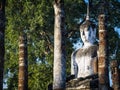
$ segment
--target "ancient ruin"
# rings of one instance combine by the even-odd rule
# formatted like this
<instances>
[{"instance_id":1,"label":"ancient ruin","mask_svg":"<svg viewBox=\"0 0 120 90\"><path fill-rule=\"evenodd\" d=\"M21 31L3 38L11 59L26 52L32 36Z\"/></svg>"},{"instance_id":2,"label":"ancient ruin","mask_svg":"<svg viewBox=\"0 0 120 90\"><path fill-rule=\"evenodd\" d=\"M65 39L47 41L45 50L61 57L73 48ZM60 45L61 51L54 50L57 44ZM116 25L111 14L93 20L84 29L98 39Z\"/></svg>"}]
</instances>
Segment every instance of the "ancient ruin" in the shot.
<instances>
[{"instance_id":1,"label":"ancient ruin","mask_svg":"<svg viewBox=\"0 0 120 90\"><path fill-rule=\"evenodd\" d=\"M92 22L90 21L89 16L89 2L88 4L86 20L80 26L80 33L81 39L83 42L83 46L77 50L74 51L71 56L71 75L68 77L66 77L66 87L61 89L53 89L56 90L120 90L120 71L118 65L119 65L117 61L112 61L110 65L111 69L111 72L113 85L114 86L110 87L109 83L109 73L108 69L109 65L108 55L107 48L107 36L106 23L106 19L104 10L105 2L106 1L102 0L100 2L100 6L101 6L98 18L98 32L99 40L98 45L94 44L96 43L96 25ZM65 80L61 82L65 82ZM61 70L60 72L62 72Z\"/></svg>"}]
</instances>

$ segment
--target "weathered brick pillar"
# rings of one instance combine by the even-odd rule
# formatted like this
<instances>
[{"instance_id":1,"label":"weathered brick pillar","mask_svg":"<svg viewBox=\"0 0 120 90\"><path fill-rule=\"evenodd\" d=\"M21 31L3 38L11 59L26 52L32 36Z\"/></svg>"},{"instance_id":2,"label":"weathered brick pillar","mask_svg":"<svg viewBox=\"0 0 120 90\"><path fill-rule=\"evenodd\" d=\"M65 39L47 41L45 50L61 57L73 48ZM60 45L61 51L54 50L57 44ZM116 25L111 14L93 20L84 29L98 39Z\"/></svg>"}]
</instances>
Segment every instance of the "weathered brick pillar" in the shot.
<instances>
[{"instance_id":1,"label":"weathered brick pillar","mask_svg":"<svg viewBox=\"0 0 120 90\"><path fill-rule=\"evenodd\" d=\"M28 74L27 76L28 72L27 67L28 67L27 62L27 39L26 35L20 34L19 39L19 75L18 86L18 90L27 90L28 88L27 89L28 85Z\"/></svg>"},{"instance_id":2,"label":"weathered brick pillar","mask_svg":"<svg viewBox=\"0 0 120 90\"><path fill-rule=\"evenodd\" d=\"M109 84L108 66L107 51L107 40L106 35L107 37L107 31L105 27L105 14L100 14L98 18L99 20L99 48L98 63L98 67L99 81L99 89L102 90L108 90Z\"/></svg>"},{"instance_id":3,"label":"weathered brick pillar","mask_svg":"<svg viewBox=\"0 0 120 90\"><path fill-rule=\"evenodd\" d=\"M110 65L111 69L112 79L113 86L111 86L115 89L113 90L120 90L120 72L118 67L119 67L118 61L116 60L112 60L114 61L111 61Z\"/></svg>"}]
</instances>

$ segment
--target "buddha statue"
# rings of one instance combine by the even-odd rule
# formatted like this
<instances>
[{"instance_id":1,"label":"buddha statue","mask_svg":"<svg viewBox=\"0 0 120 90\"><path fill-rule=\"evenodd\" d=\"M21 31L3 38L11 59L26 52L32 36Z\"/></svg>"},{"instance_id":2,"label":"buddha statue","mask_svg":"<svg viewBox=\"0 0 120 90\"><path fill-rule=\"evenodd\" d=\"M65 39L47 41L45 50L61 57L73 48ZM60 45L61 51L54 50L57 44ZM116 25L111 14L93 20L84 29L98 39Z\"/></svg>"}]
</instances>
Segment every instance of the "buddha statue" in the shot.
<instances>
[{"instance_id":1,"label":"buddha statue","mask_svg":"<svg viewBox=\"0 0 120 90\"><path fill-rule=\"evenodd\" d=\"M90 75L97 74L98 70L97 59L98 61L97 56L97 50L98 48L96 44L95 46L96 38L96 32L95 25L90 22L89 19L85 21L80 27L80 33L81 39L83 42L83 46L77 50L72 53L71 58L71 74L76 76L74 77L77 78L84 78Z\"/></svg>"}]
</instances>

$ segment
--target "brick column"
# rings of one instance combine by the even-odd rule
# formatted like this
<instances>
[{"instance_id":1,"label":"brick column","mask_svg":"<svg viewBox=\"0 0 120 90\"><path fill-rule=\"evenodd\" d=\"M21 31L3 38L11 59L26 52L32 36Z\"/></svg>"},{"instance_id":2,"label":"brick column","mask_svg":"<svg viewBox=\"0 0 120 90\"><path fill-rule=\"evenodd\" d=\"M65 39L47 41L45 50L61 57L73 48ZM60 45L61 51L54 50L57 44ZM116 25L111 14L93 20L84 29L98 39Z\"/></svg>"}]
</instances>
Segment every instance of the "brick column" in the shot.
<instances>
[{"instance_id":1,"label":"brick column","mask_svg":"<svg viewBox=\"0 0 120 90\"><path fill-rule=\"evenodd\" d=\"M19 74L18 78L19 76L18 85L18 90L27 90L28 88L28 77L27 73L28 75L27 65L28 67L27 62L27 39L26 35L21 34L19 37Z\"/></svg>"},{"instance_id":2,"label":"brick column","mask_svg":"<svg viewBox=\"0 0 120 90\"><path fill-rule=\"evenodd\" d=\"M105 28L105 14L100 14L98 18L99 20L99 48L98 63L98 67L99 81L99 86L100 90L108 90L109 83L108 66L107 51L107 43L106 45L107 40L106 35L107 37L107 30Z\"/></svg>"},{"instance_id":3,"label":"brick column","mask_svg":"<svg viewBox=\"0 0 120 90\"><path fill-rule=\"evenodd\" d=\"M120 72L118 67L119 65L117 60L114 60L113 62L112 60L110 64L112 77L113 89L116 90L120 90Z\"/></svg>"}]
</instances>

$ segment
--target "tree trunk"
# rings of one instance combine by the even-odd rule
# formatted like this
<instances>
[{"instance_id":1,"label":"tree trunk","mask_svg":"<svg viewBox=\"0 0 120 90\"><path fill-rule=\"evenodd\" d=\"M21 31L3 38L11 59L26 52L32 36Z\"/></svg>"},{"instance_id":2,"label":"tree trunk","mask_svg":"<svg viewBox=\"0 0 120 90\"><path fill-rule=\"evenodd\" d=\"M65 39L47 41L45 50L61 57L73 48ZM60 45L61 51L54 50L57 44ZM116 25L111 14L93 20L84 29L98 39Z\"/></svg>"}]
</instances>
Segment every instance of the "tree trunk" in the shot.
<instances>
[{"instance_id":1,"label":"tree trunk","mask_svg":"<svg viewBox=\"0 0 120 90\"><path fill-rule=\"evenodd\" d=\"M0 3L0 90L3 90L3 79L4 65L4 59L5 49L4 44L4 40L5 34L4 36L5 30L5 0L1 0Z\"/></svg>"},{"instance_id":2,"label":"tree trunk","mask_svg":"<svg viewBox=\"0 0 120 90\"><path fill-rule=\"evenodd\" d=\"M109 64L107 54L108 53L107 50L107 43L106 45L107 41L107 31L105 27L105 18L104 7L105 3L104 0L101 2L101 9L100 7L101 10L98 18L99 20L99 48L98 63L98 69L99 73L98 71L99 77L99 90L110 90L108 89L109 87L109 77L108 72L109 74L108 69L108 62Z\"/></svg>"},{"instance_id":3,"label":"tree trunk","mask_svg":"<svg viewBox=\"0 0 120 90\"><path fill-rule=\"evenodd\" d=\"M62 0L54 0L54 8L55 16L54 31L54 60L53 75L53 79L54 77L53 84L53 89L55 90L59 90L57 89L62 90L66 89L65 88L66 78L66 61L65 46L65 40L64 36L65 30L65 20L64 5L64 1Z\"/></svg>"},{"instance_id":4,"label":"tree trunk","mask_svg":"<svg viewBox=\"0 0 120 90\"><path fill-rule=\"evenodd\" d=\"M27 76L28 72L27 67L28 67L27 62L27 38L26 34L20 34L19 39L19 75L18 79L19 77L18 86L18 90L27 90L28 88L28 74Z\"/></svg>"}]
</instances>

